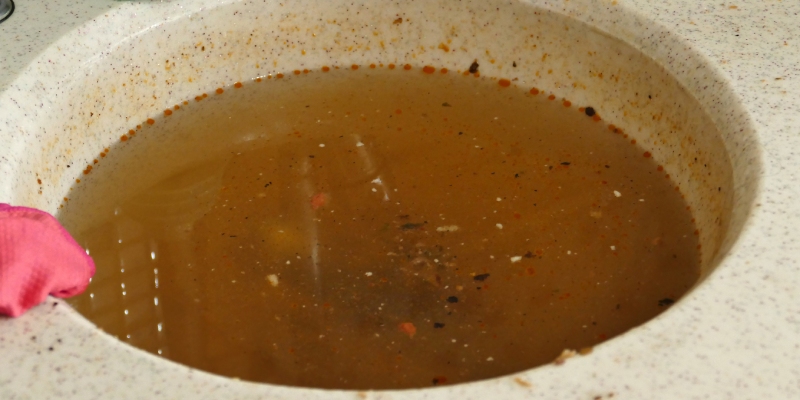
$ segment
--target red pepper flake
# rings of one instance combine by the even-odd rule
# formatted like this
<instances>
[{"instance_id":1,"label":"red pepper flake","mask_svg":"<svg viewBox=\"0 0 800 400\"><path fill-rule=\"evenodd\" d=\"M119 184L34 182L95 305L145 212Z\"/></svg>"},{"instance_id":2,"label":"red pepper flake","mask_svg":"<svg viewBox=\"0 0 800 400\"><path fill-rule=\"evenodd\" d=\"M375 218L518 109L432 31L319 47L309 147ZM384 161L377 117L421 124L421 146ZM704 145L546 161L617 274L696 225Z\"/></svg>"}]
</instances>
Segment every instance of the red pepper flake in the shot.
<instances>
[{"instance_id":1,"label":"red pepper flake","mask_svg":"<svg viewBox=\"0 0 800 400\"><path fill-rule=\"evenodd\" d=\"M644 156L645 158L649 158L653 155L649 152L644 152Z\"/></svg>"},{"instance_id":2,"label":"red pepper flake","mask_svg":"<svg viewBox=\"0 0 800 400\"><path fill-rule=\"evenodd\" d=\"M570 107L572 103L570 101L566 100L563 101L563 106L566 107Z\"/></svg>"},{"instance_id":3,"label":"red pepper flake","mask_svg":"<svg viewBox=\"0 0 800 400\"><path fill-rule=\"evenodd\" d=\"M124 142L128 140L128 136L124 135L123 134L120 138L120 140Z\"/></svg>"},{"instance_id":4,"label":"red pepper flake","mask_svg":"<svg viewBox=\"0 0 800 400\"><path fill-rule=\"evenodd\" d=\"M133 130L129 130L128 134L129 136L133 136L137 133ZM105 149L106 154L108 151L108 149Z\"/></svg>"},{"instance_id":5,"label":"red pepper flake","mask_svg":"<svg viewBox=\"0 0 800 400\"><path fill-rule=\"evenodd\" d=\"M593 121L598 122L601 120L600 116L598 114L594 114L593 118L592 116Z\"/></svg>"},{"instance_id":6,"label":"red pepper flake","mask_svg":"<svg viewBox=\"0 0 800 400\"><path fill-rule=\"evenodd\" d=\"M393 69L395 68L395 64L391 63L388 66L389 69Z\"/></svg>"},{"instance_id":7,"label":"red pepper flake","mask_svg":"<svg viewBox=\"0 0 800 400\"><path fill-rule=\"evenodd\" d=\"M323 72L329 72L330 70L331 69L327 66L323 66L322 69Z\"/></svg>"},{"instance_id":8,"label":"red pepper flake","mask_svg":"<svg viewBox=\"0 0 800 400\"><path fill-rule=\"evenodd\" d=\"M436 70L434 67L425 65L423 68L423 72L429 74L433 74Z\"/></svg>"},{"instance_id":9,"label":"red pepper flake","mask_svg":"<svg viewBox=\"0 0 800 400\"><path fill-rule=\"evenodd\" d=\"M169 109L165 109L167 110L164 110L164 115L167 116L168 116L172 115L173 111Z\"/></svg>"},{"instance_id":10,"label":"red pepper flake","mask_svg":"<svg viewBox=\"0 0 800 400\"><path fill-rule=\"evenodd\" d=\"M416 332L416 328L413 323L409 322L403 322L405 323L400 323L398 327L401 332L405 334L409 335L410 339L411 337L412 339Z\"/></svg>"},{"instance_id":11,"label":"red pepper flake","mask_svg":"<svg viewBox=\"0 0 800 400\"><path fill-rule=\"evenodd\" d=\"M234 87L237 88L237 89L242 87L243 86L241 82L235 82Z\"/></svg>"},{"instance_id":12,"label":"red pepper flake","mask_svg":"<svg viewBox=\"0 0 800 400\"><path fill-rule=\"evenodd\" d=\"M412 68L410 64L405 64L403 68L406 70L410 70Z\"/></svg>"},{"instance_id":13,"label":"red pepper flake","mask_svg":"<svg viewBox=\"0 0 800 400\"><path fill-rule=\"evenodd\" d=\"M509 87L511 83L510 80L506 79L500 79L498 82L498 84L502 87Z\"/></svg>"},{"instance_id":14,"label":"red pepper flake","mask_svg":"<svg viewBox=\"0 0 800 400\"><path fill-rule=\"evenodd\" d=\"M444 74L448 73L448 69L447 68L443 68L439 71L443 74Z\"/></svg>"},{"instance_id":15,"label":"red pepper flake","mask_svg":"<svg viewBox=\"0 0 800 400\"><path fill-rule=\"evenodd\" d=\"M292 72L296 75L300 75L301 73L301 71L299 70L295 70Z\"/></svg>"},{"instance_id":16,"label":"red pepper flake","mask_svg":"<svg viewBox=\"0 0 800 400\"><path fill-rule=\"evenodd\" d=\"M397 114L401 114L402 113L401 109L399 109L395 110L396 115Z\"/></svg>"},{"instance_id":17,"label":"red pepper flake","mask_svg":"<svg viewBox=\"0 0 800 400\"><path fill-rule=\"evenodd\" d=\"M360 67L358 65L354 64L351 67L352 70L356 70Z\"/></svg>"},{"instance_id":18,"label":"red pepper flake","mask_svg":"<svg viewBox=\"0 0 800 400\"><path fill-rule=\"evenodd\" d=\"M555 98L555 95L550 94L552 95L548 96L548 100L555 100L556 96Z\"/></svg>"},{"instance_id":19,"label":"red pepper flake","mask_svg":"<svg viewBox=\"0 0 800 400\"><path fill-rule=\"evenodd\" d=\"M152 125L156 122L152 119L147 119L146 123L149 125Z\"/></svg>"},{"instance_id":20,"label":"red pepper flake","mask_svg":"<svg viewBox=\"0 0 800 400\"><path fill-rule=\"evenodd\" d=\"M538 95L540 93L539 89L534 87L530 89L530 94L534 95Z\"/></svg>"},{"instance_id":21,"label":"red pepper flake","mask_svg":"<svg viewBox=\"0 0 800 400\"><path fill-rule=\"evenodd\" d=\"M284 77L285 76L281 73L277 73L279 74L276 74L276 79L280 79Z\"/></svg>"},{"instance_id":22,"label":"red pepper flake","mask_svg":"<svg viewBox=\"0 0 800 400\"><path fill-rule=\"evenodd\" d=\"M221 88L217 88L216 91L217 94L221 94L225 91Z\"/></svg>"},{"instance_id":23,"label":"red pepper flake","mask_svg":"<svg viewBox=\"0 0 800 400\"><path fill-rule=\"evenodd\" d=\"M310 203L313 210L316 210L323 206L327 203L328 198L326 194L321 192L320 192L311 197Z\"/></svg>"}]
</instances>

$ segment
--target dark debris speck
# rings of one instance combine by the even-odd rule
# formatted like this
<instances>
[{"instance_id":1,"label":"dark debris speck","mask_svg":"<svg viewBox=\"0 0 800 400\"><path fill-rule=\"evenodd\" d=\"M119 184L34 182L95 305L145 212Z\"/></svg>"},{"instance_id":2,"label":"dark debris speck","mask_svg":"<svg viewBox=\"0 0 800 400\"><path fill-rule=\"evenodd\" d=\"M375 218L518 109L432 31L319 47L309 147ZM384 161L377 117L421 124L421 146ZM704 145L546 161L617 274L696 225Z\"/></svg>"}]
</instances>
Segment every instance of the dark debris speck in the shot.
<instances>
[{"instance_id":1,"label":"dark debris speck","mask_svg":"<svg viewBox=\"0 0 800 400\"><path fill-rule=\"evenodd\" d=\"M454 296L450 296L447 298L447 302L452 303L458 303L459 300L458 297Z\"/></svg>"},{"instance_id":2,"label":"dark debris speck","mask_svg":"<svg viewBox=\"0 0 800 400\"><path fill-rule=\"evenodd\" d=\"M585 114L590 117L594 116L596 114L595 110L591 107L586 107L585 110Z\"/></svg>"},{"instance_id":3,"label":"dark debris speck","mask_svg":"<svg viewBox=\"0 0 800 400\"><path fill-rule=\"evenodd\" d=\"M478 72L479 65L476 60L470 65L469 69L469 73L475 74L474 73Z\"/></svg>"},{"instance_id":4,"label":"dark debris speck","mask_svg":"<svg viewBox=\"0 0 800 400\"><path fill-rule=\"evenodd\" d=\"M407 223L400 226L401 230L410 230L417 229L423 226L425 224L423 223Z\"/></svg>"},{"instance_id":5,"label":"dark debris speck","mask_svg":"<svg viewBox=\"0 0 800 400\"><path fill-rule=\"evenodd\" d=\"M445 325L444 323L436 322L433 325L434 328L436 329L440 329L444 327Z\"/></svg>"},{"instance_id":6,"label":"dark debris speck","mask_svg":"<svg viewBox=\"0 0 800 400\"><path fill-rule=\"evenodd\" d=\"M473 279L477 281L483 281L487 279L490 275L489 273L483 273L485 274L475 275Z\"/></svg>"},{"instance_id":7,"label":"dark debris speck","mask_svg":"<svg viewBox=\"0 0 800 400\"><path fill-rule=\"evenodd\" d=\"M676 301L671 298L665 298L658 301L658 304L660 307L669 306L675 303L675 302Z\"/></svg>"}]
</instances>

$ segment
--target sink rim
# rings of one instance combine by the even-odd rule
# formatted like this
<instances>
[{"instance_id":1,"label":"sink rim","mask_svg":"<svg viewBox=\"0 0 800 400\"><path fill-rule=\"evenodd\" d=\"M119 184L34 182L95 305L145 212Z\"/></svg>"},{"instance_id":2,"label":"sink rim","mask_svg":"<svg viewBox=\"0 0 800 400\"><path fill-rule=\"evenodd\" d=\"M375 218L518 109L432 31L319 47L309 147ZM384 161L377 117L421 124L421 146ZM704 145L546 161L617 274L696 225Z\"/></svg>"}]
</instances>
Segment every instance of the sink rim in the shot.
<instances>
[{"instance_id":1,"label":"sink rim","mask_svg":"<svg viewBox=\"0 0 800 400\"><path fill-rule=\"evenodd\" d=\"M680 307L681 304L686 304L690 303L690 298L694 297L696 293L692 292L680 302L673 307L676 308L665 313L661 316L649 322L644 326L635 329L623 335L619 336L616 340L622 339L624 337L629 336L634 332L639 330L639 329L652 324L660 320L664 320L668 316L670 316L681 311L681 309L686 307ZM739 247L743 245L742 243L744 235L746 229L752 225L753 216L752 215L748 221L748 225L742 228L743 230L736 241L733 250L729 251L732 253ZM723 262L717 267L718 270L726 267L730 264L736 263L731 256L727 256ZM466 384L457 385L459 388L463 386L482 385L488 381ZM427 392L433 390L439 391L443 390L447 390L452 387L443 387L445 388L429 389L418 389ZM760 192L763 190L763 183L759 181L758 185L759 189L756 195L758 197L762 196ZM580 363L581 362L580 358L575 360L570 360L567 365ZM68 310L67 314L72 318L76 316L76 313L72 312L72 315ZM542 367L535 369L538 370L544 368L565 368L563 367ZM293 390L299 390L306 391L311 389L301 389L293 388ZM712 274L712 276L708 279L712 280L716 274ZM531 371L527 371L520 374L526 374ZM495 380L504 380L504 378L498 378ZM715 69L714 72L719 73L721 72ZM702 287L696 291L703 291ZM163 362L165 360L155 358ZM206 374L208 373L201 372L201 374ZM325 391L323 392L330 393L330 391ZM694 51L694 49L690 49L689 51ZM6 93L2 93L0 96L4 95ZM82 320L84 318L80 317L78 318ZM601 347L596 350L602 350ZM470 388L474 391L476 388ZM41 312L37 313L37 314L41 315ZM227 380L227 378L221 378ZM494 379L489 381L494 381ZM599 346L604 347L606 346ZM631 11L627 10L629 12Z\"/></svg>"}]
</instances>

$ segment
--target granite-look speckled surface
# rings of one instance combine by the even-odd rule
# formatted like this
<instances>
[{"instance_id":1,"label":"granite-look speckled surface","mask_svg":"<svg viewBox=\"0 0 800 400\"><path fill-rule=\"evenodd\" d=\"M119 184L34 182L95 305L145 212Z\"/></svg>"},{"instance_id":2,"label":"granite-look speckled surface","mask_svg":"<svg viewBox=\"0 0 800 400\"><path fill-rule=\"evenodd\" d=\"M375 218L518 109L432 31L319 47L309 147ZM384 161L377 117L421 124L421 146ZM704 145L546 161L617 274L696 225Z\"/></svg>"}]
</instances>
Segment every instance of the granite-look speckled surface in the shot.
<instances>
[{"instance_id":1,"label":"granite-look speckled surface","mask_svg":"<svg viewBox=\"0 0 800 400\"><path fill-rule=\"evenodd\" d=\"M800 27L796 26L800 4L786 1L721 3L680 1L530 1L531 5L581 20L636 47L667 69L694 97L703 109L719 128L719 136L708 134L694 142L658 136L663 127L657 122L631 133L675 174L693 207L716 202L722 215L727 203L702 191L719 184L730 188L734 207L729 217L732 235L718 238L729 254L700 286L659 318L599 346L590 355L498 379L443 388L394 392L352 392L297 389L235 381L184 368L124 345L98 331L61 302L54 299L16 320L0 319L0 357L7 367L0 369L0 398L329 398L334 399L453 398L633 398L795 398L800 391L800 277L798 273L800 205L795 181L800 134ZM15 15L0 27L0 200L54 211L85 164L129 127L164 108L219 85L297 67L368 62L375 58L457 67L473 59L471 51L444 55L424 47L413 51L399 45L380 50L378 38L436 45L448 32L429 30L450 18L436 17L443 9L466 18L458 21L461 35L449 34L464 48L497 51L498 61L516 55L522 59L518 85L536 85L577 102L604 99L593 81L583 91L563 68L534 80L533 75L545 59L521 39L510 39L502 29L509 7L470 16L479 2L452 3L446 7L423 6L421 2L360 2L346 10L329 3L311 9L310 2L296 1L263 5L283 23L257 28L268 39L267 63L237 55L236 39L247 36L238 27L254 27L233 10L248 11L247 4L227 1L164 2L56 1L47 4L18 0ZM406 25L396 29L365 20L354 30L331 28L308 18L345 12L356 22L365 15L403 13ZM216 50L167 69L163 59L146 57L153 54L177 54L196 45L193 28L208 36L205 42L234 46L230 51ZM723 148L731 155L732 178L721 164L703 185L701 168L687 165L684 153L715 155ZM644 123L647 107L627 107L621 102L618 107L600 106L600 113L612 122L633 113L631 128ZM481 66L486 75L512 76L506 61ZM714 243L714 218L706 217L703 243ZM324 44L338 40L362 45L346 52ZM552 46L551 62L572 60ZM647 85L631 75L620 74L629 85ZM204 15L213 15L224 24L207 25ZM630 100L633 94L620 90L611 95ZM477 20L485 22L487 29L469 29ZM38 173L45 183L35 185Z\"/></svg>"}]
</instances>

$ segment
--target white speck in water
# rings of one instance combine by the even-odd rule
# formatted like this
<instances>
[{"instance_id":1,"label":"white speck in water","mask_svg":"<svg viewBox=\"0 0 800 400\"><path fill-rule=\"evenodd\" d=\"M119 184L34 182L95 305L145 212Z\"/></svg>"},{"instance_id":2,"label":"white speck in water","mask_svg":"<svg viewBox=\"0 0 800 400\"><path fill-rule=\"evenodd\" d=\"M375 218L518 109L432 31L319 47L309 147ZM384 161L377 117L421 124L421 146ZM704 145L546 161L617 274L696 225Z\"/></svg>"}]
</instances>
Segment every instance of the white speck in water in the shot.
<instances>
[{"instance_id":1,"label":"white speck in water","mask_svg":"<svg viewBox=\"0 0 800 400\"><path fill-rule=\"evenodd\" d=\"M452 343L456 343L458 341L456 339L452 339Z\"/></svg>"},{"instance_id":2,"label":"white speck in water","mask_svg":"<svg viewBox=\"0 0 800 400\"><path fill-rule=\"evenodd\" d=\"M454 232L458 230L460 228L456 225L450 225L448 226L441 226L436 228L436 231L439 232Z\"/></svg>"},{"instance_id":3,"label":"white speck in water","mask_svg":"<svg viewBox=\"0 0 800 400\"><path fill-rule=\"evenodd\" d=\"M319 147L321 147L321 148L326 146L324 145L326 144L320 144Z\"/></svg>"},{"instance_id":4,"label":"white speck in water","mask_svg":"<svg viewBox=\"0 0 800 400\"><path fill-rule=\"evenodd\" d=\"M365 145L361 142L359 142L355 145L358 147L361 147Z\"/></svg>"},{"instance_id":5,"label":"white speck in water","mask_svg":"<svg viewBox=\"0 0 800 400\"><path fill-rule=\"evenodd\" d=\"M158 306L159 302L158 298L156 297L154 297L154 305Z\"/></svg>"},{"instance_id":6,"label":"white speck in water","mask_svg":"<svg viewBox=\"0 0 800 400\"><path fill-rule=\"evenodd\" d=\"M269 282L273 287L277 287L279 283L279 279L277 275L275 274L271 274L267 276L267 279Z\"/></svg>"},{"instance_id":7,"label":"white speck in water","mask_svg":"<svg viewBox=\"0 0 800 400\"><path fill-rule=\"evenodd\" d=\"M612 251L616 250L616 247L614 246L610 246L610 248Z\"/></svg>"},{"instance_id":8,"label":"white speck in water","mask_svg":"<svg viewBox=\"0 0 800 400\"><path fill-rule=\"evenodd\" d=\"M496 227L499 229L503 229L503 225L499 223L495 225L497 226Z\"/></svg>"},{"instance_id":9,"label":"white speck in water","mask_svg":"<svg viewBox=\"0 0 800 400\"><path fill-rule=\"evenodd\" d=\"M639 199L640 202L644 202L646 200L643 199Z\"/></svg>"},{"instance_id":10,"label":"white speck in water","mask_svg":"<svg viewBox=\"0 0 800 400\"><path fill-rule=\"evenodd\" d=\"M371 192L377 192L377 189L375 188L370 189L373 191Z\"/></svg>"},{"instance_id":11,"label":"white speck in water","mask_svg":"<svg viewBox=\"0 0 800 400\"><path fill-rule=\"evenodd\" d=\"M572 253L572 252L568 250L567 253L569 255L573 254Z\"/></svg>"},{"instance_id":12,"label":"white speck in water","mask_svg":"<svg viewBox=\"0 0 800 400\"><path fill-rule=\"evenodd\" d=\"M152 260L155 260L156 257L155 252L151 252L150 255Z\"/></svg>"},{"instance_id":13,"label":"white speck in water","mask_svg":"<svg viewBox=\"0 0 800 400\"><path fill-rule=\"evenodd\" d=\"M510 258L510 260L513 264L514 263L518 262L522 260L522 256L514 256Z\"/></svg>"},{"instance_id":14,"label":"white speck in water","mask_svg":"<svg viewBox=\"0 0 800 400\"><path fill-rule=\"evenodd\" d=\"M365 275L366 276L368 277L373 275L372 272L366 272Z\"/></svg>"},{"instance_id":15,"label":"white speck in water","mask_svg":"<svg viewBox=\"0 0 800 400\"><path fill-rule=\"evenodd\" d=\"M92 293L90 293L90 298L94 298L94 294Z\"/></svg>"},{"instance_id":16,"label":"white speck in water","mask_svg":"<svg viewBox=\"0 0 800 400\"><path fill-rule=\"evenodd\" d=\"M157 349L159 350L157 351L160 356L162 354L162 350L161 349Z\"/></svg>"},{"instance_id":17,"label":"white speck in water","mask_svg":"<svg viewBox=\"0 0 800 400\"><path fill-rule=\"evenodd\" d=\"M382 181L380 177L379 177L375 179L370 182L372 183L380 185L382 184Z\"/></svg>"},{"instance_id":18,"label":"white speck in water","mask_svg":"<svg viewBox=\"0 0 800 400\"><path fill-rule=\"evenodd\" d=\"M489 357L485 360L490 362L495 360L494 359L493 357Z\"/></svg>"},{"instance_id":19,"label":"white speck in water","mask_svg":"<svg viewBox=\"0 0 800 400\"><path fill-rule=\"evenodd\" d=\"M286 262L287 265L291 264L291 262L292 261L288 260Z\"/></svg>"},{"instance_id":20,"label":"white speck in water","mask_svg":"<svg viewBox=\"0 0 800 400\"><path fill-rule=\"evenodd\" d=\"M614 192L613 190L614 195L617 197L621 197L621 193L615 190Z\"/></svg>"},{"instance_id":21,"label":"white speck in water","mask_svg":"<svg viewBox=\"0 0 800 400\"><path fill-rule=\"evenodd\" d=\"M158 323L157 325L157 329L160 333L163 329L163 327L162 323Z\"/></svg>"},{"instance_id":22,"label":"white speck in water","mask_svg":"<svg viewBox=\"0 0 800 400\"><path fill-rule=\"evenodd\" d=\"M496 200L497 201L499 202L503 200L499 197L497 197Z\"/></svg>"},{"instance_id":23,"label":"white speck in water","mask_svg":"<svg viewBox=\"0 0 800 400\"><path fill-rule=\"evenodd\" d=\"M124 314L127 315L129 314L129 312L126 308L126 310L124 310Z\"/></svg>"}]
</instances>

